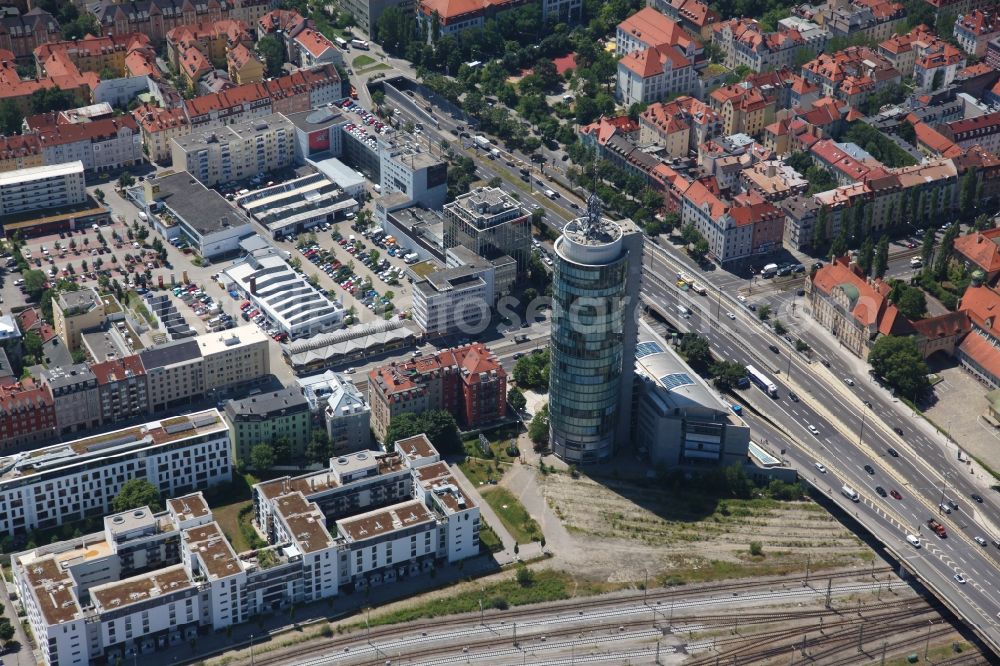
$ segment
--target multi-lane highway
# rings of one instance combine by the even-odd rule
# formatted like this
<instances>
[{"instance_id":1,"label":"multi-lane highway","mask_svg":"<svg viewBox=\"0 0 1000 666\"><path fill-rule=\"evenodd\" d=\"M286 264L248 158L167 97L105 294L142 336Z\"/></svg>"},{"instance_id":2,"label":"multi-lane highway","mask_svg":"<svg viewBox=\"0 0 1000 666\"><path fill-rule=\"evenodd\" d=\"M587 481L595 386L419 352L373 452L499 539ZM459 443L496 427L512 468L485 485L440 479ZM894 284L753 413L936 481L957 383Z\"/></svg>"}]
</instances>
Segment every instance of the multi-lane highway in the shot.
<instances>
[{"instance_id":1,"label":"multi-lane highway","mask_svg":"<svg viewBox=\"0 0 1000 666\"><path fill-rule=\"evenodd\" d=\"M1000 645L1000 550L991 543L1000 533L992 521L1000 506L995 494L972 482L967 466L958 461L955 449L867 377L857 376L853 366L821 336L805 331L797 332L829 365L807 359L758 320L737 297L742 293L759 298L794 299L802 279L771 281L750 280L720 270L703 272L680 251L647 242L643 288L644 301L683 329L695 330L709 339L715 353L728 360L765 367L779 388L779 397L772 401L760 391L746 396L765 419L755 424L755 431L772 431L785 442L785 458L819 489L846 503L862 524L907 562L908 566L996 646ZM526 202L514 157L507 154L493 161L467 145L464 149L477 160L477 172L486 180L500 175L504 188ZM563 194L553 201L538 192L539 174L534 170L530 205L546 208L546 223L557 230L579 213L579 205ZM461 121L442 115L434 115L441 128L426 127L427 142L455 141ZM897 246L890 259L888 275L902 278L910 272L909 259L919 250ZM683 271L696 276L711 289L706 297L682 291L674 285L677 273ZM949 536L941 540L925 526L931 517L945 524ZM845 483L859 491L860 501L853 505L838 492ZM392 99L417 119L422 112L411 99ZM914 548L905 540L908 533L920 537L921 549ZM950 499L959 507L946 514L938 505ZM683 304L694 314L685 320L675 306ZM508 347L506 362L511 364L514 347ZM973 494L983 496L983 504L970 499ZM821 473L814 463L820 463L827 471ZM976 536L986 541L985 547L975 541ZM774 344L781 353L768 350ZM958 573L968 582L957 581Z\"/></svg>"},{"instance_id":2,"label":"multi-lane highway","mask_svg":"<svg viewBox=\"0 0 1000 666\"><path fill-rule=\"evenodd\" d=\"M848 375L847 364L831 354L829 368L808 360L785 341L770 333L738 300L720 291L703 296L677 289L672 278L680 271L693 268L660 247L648 252L643 292L648 302L682 329L692 330L706 337L719 357L764 368L778 387L779 397L773 400L757 389L750 389L745 398L784 433L786 456L818 489L836 496L845 482L860 493L861 501L850 509L874 534L905 559L920 577L938 589L968 621L996 640L1000 635L1000 575L1000 551L990 542L998 535L989 518L996 513L995 498L985 494L983 505L969 499L971 494L985 492L966 479L968 474L946 448L900 412L884 392L866 379ZM940 539L924 525L932 517L947 526L948 538ZM941 501L953 500L959 507L946 515L938 506ZM917 550L906 542L907 533L919 536L923 546ZM692 313L689 319L680 316L676 306L683 305ZM985 547L974 540L977 536L987 541ZM954 575L961 574L968 582L960 583ZM776 354L767 348L773 344L780 350ZM827 472L821 472L814 463L822 464ZM887 497L881 497L876 488L885 490ZM902 438L892 428L903 431Z\"/></svg>"}]
</instances>

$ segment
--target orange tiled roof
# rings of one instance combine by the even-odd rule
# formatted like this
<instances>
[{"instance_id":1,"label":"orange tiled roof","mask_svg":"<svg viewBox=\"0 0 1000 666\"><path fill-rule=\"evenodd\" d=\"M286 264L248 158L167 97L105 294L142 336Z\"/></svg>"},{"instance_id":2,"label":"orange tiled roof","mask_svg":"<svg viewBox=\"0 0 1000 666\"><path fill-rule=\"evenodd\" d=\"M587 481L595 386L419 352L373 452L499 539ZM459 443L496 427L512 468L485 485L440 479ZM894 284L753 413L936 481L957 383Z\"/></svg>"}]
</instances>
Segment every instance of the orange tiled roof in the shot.
<instances>
[{"instance_id":1,"label":"orange tiled roof","mask_svg":"<svg viewBox=\"0 0 1000 666\"><path fill-rule=\"evenodd\" d=\"M982 333L974 332L966 336L959 346L961 352L975 361L981 368L994 377L1000 377L1000 349Z\"/></svg>"},{"instance_id":2,"label":"orange tiled roof","mask_svg":"<svg viewBox=\"0 0 1000 666\"><path fill-rule=\"evenodd\" d=\"M879 280L869 282L848 267L849 257L840 257L816 271L812 279L813 286L828 296L837 288L844 288L850 297L851 315L862 325L867 327L876 325L884 311L887 294L891 289Z\"/></svg>"},{"instance_id":3,"label":"orange tiled roof","mask_svg":"<svg viewBox=\"0 0 1000 666\"><path fill-rule=\"evenodd\" d=\"M305 49L314 57L320 57L330 49L335 49L334 44L322 34L311 28L307 28L298 33L295 40L301 47Z\"/></svg>"},{"instance_id":4,"label":"orange tiled roof","mask_svg":"<svg viewBox=\"0 0 1000 666\"><path fill-rule=\"evenodd\" d=\"M670 44L687 51L698 46L698 41L693 38L676 23L654 9L645 7L617 25L619 30L629 34L647 44L654 45Z\"/></svg>"},{"instance_id":5,"label":"orange tiled roof","mask_svg":"<svg viewBox=\"0 0 1000 666\"><path fill-rule=\"evenodd\" d=\"M0 160L13 159L30 155L36 155L41 153L41 146L37 137L33 134L24 134L26 135L0 136Z\"/></svg>"},{"instance_id":6,"label":"orange tiled roof","mask_svg":"<svg viewBox=\"0 0 1000 666\"><path fill-rule=\"evenodd\" d=\"M991 229L986 231L969 234L955 239L954 244L954 251L960 254L986 272L993 273L1000 270L1000 229Z\"/></svg>"}]
</instances>

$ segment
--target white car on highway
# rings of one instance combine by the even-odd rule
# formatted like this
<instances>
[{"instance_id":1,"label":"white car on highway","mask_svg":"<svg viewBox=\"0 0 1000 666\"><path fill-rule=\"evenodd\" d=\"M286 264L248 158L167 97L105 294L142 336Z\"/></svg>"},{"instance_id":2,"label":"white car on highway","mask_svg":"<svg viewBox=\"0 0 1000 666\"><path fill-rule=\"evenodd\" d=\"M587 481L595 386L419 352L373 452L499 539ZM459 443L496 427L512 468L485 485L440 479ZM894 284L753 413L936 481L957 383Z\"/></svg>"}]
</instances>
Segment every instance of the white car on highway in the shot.
<instances>
[{"instance_id":1,"label":"white car on highway","mask_svg":"<svg viewBox=\"0 0 1000 666\"><path fill-rule=\"evenodd\" d=\"M807 425L807 428L811 434L817 436L819 435L819 431L818 430L815 426L810 424L811 425Z\"/></svg>"},{"instance_id":2,"label":"white car on highway","mask_svg":"<svg viewBox=\"0 0 1000 666\"><path fill-rule=\"evenodd\" d=\"M914 548L921 548L921 543L920 539L916 536L912 534L907 534L906 539Z\"/></svg>"},{"instance_id":3,"label":"white car on highway","mask_svg":"<svg viewBox=\"0 0 1000 666\"><path fill-rule=\"evenodd\" d=\"M734 313L726 311L726 316L732 320L736 320L736 316Z\"/></svg>"},{"instance_id":4,"label":"white car on highway","mask_svg":"<svg viewBox=\"0 0 1000 666\"><path fill-rule=\"evenodd\" d=\"M823 464L818 462L814 462L815 467L822 473L827 473L827 469Z\"/></svg>"}]
</instances>

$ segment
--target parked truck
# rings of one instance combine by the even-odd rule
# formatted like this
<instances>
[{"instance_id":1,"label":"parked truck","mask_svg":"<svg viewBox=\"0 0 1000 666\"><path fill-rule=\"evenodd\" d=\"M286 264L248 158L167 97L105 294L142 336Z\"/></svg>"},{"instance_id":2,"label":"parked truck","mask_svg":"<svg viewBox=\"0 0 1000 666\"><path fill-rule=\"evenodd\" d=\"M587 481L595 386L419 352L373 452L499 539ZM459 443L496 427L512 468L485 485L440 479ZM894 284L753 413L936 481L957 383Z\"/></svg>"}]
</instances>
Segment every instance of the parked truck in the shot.
<instances>
[{"instance_id":1,"label":"parked truck","mask_svg":"<svg viewBox=\"0 0 1000 666\"><path fill-rule=\"evenodd\" d=\"M947 538L946 528L940 523L934 519L929 519L927 522L928 527L936 534L941 538Z\"/></svg>"},{"instance_id":2,"label":"parked truck","mask_svg":"<svg viewBox=\"0 0 1000 666\"><path fill-rule=\"evenodd\" d=\"M482 149L487 150L491 145L491 141L484 136L480 135L476 135L473 139L476 146Z\"/></svg>"}]
</instances>

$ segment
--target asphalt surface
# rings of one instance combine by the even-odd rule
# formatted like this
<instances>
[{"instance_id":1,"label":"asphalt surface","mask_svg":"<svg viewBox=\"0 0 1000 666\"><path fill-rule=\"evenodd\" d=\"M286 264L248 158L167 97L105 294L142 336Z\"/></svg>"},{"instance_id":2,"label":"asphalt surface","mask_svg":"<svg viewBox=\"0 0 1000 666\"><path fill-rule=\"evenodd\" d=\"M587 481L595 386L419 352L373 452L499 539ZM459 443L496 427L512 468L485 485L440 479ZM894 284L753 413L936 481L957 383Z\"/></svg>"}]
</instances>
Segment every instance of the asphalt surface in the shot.
<instances>
[{"instance_id":1,"label":"asphalt surface","mask_svg":"<svg viewBox=\"0 0 1000 666\"><path fill-rule=\"evenodd\" d=\"M643 292L648 301L683 330L692 330L708 338L716 355L743 364L753 364L771 376L780 397L772 400L755 387L744 391L748 401L784 433L785 458L814 486L841 500L840 487L846 483L859 492L862 500L849 509L925 580L937 588L966 620L996 640L1000 639L1000 578L997 574L1000 551L989 542L998 535L989 518L997 515L998 496L972 480L966 465L958 461L955 449L925 432L920 421L907 414L907 409L866 377L856 376L856 364L824 349L825 341L806 332L801 335L829 361L829 368L808 359L764 327L750 311L728 293L712 290L707 297L677 289L673 281L676 272L694 270L679 253L655 248L648 253ZM932 534L925 523L932 517L946 526L949 537L942 539ZM945 515L938 506L943 498L955 501L960 508ZM901 499L883 498L874 491L877 486L900 493ZM915 549L906 542L907 533L920 537L923 548ZM689 320L680 317L676 307L682 303L693 313ZM983 496L983 505L969 499L973 492ZM976 536L986 539L986 547L973 541ZM789 398L792 390L801 398L797 403ZM956 573L965 576L967 583L955 581ZM890 446L899 452L898 458L887 453ZM780 350L778 354L767 349L772 343ZM824 473L816 468L817 461L828 470ZM874 474L866 472L864 465L872 466ZM855 384L849 387L844 379L849 377ZM901 428L902 438L892 429Z\"/></svg>"}]
</instances>

